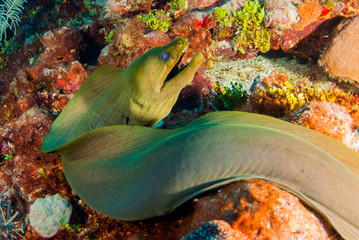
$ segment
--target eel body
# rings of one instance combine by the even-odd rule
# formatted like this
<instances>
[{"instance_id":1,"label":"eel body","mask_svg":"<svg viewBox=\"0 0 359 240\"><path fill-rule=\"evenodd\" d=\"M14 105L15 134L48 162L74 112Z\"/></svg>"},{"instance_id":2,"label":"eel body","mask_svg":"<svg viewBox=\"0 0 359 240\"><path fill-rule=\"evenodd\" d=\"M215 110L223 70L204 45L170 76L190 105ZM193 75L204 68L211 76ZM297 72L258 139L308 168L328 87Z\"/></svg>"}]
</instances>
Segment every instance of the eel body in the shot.
<instances>
[{"instance_id":1,"label":"eel body","mask_svg":"<svg viewBox=\"0 0 359 240\"><path fill-rule=\"evenodd\" d=\"M124 220L140 220L169 213L181 204L202 192L235 181L252 178L261 179L271 182L295 195L324 216L345 239L359 239L359 181L358 172L359 159L356 153L335 140L320 133L267 116L240 112L219 112L206 115L179 129L172 130L156 129L139 126L128 126L122 125L99 128L81 136L55 150L62 156L62 163L66 178L73 189L88 205L102 213L111 217Z\"/></svg>"},{"instance_id":2,"label":"eel body","mask_svg":"<svg viewBox=\"0 0 359 240\"><path fill-rule=\"evenodd\" d=\"M218 112L205 115L182 128L171 130L149 128L166 115L174 103L172 99L161 105L170 95L177 99L179 91L190 82L202 59L201 55L195 55L191 63L168 82L164 84L166 76L162 75L159 87L144 89L143 92L162 90L167 97L159 98L144 94L141 107L153 101L153 107L144 107L145 111L134 107L123 98L129 98L135 101L142 94L137 93L133 96L132 91L141 92L142 85L125 82L140 74L145 82L151 80L141 67L147 64L154 66L146 57L134 64L138 71L121 71L110 67L105 79L100 69L89 77L90 82L79 90L54 123L42 146L42 152L58 152L62 157L62 162L65 175L71 187L89 206L108 216L123 220L140 220L169 213L184 202L203 192L238 180L254 178L269 181L297 196L311 207L323 215L345 239L359 239L359 158L358 154L332 138L303 127L294 125L275 118L251 113L237 112ZM116 100L116 90L127 97L118 96L126 105ZM106 83L99 82L95 84L96 80L113 79ZM153 51L154 55L162 53L164 49ZM118 85L119 78L124 85L122 90ZM99 85L98 89L91 93L90 88ZM129 119L135 125L126 125ZM173 79L183 79L184 75L185 83ZM114 117L108 112L115 111ZM161 108L170 108L164 112ZM75 121L73 128L70 121ZM128 76L123 80L124 73ZM116 107L120 107L117 113Z\"/></svg>"}]
</instances>

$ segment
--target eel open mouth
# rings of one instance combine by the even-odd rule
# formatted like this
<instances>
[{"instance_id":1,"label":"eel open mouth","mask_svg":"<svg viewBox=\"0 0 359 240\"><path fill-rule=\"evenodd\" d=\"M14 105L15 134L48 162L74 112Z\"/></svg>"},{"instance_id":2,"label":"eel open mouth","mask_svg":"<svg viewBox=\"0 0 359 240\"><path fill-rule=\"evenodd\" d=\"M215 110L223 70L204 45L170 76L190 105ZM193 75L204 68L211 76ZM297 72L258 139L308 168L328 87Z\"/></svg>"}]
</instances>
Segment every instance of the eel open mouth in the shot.
<instances>
[{"instance_id":1,"label":"eel open mouth","mask_svg":"<svg viewBox=\"0 0 359 240\"><path fill-rule=\"evenodd\" d=\"M180 62L181 62L184 55L186 51L187 47L182 51L182 53L180 57L172 69L167 76L164 82L162 87L164 87L166 83L170 81L173 77L180 73L188 64L185 65L180 68L179 65L180 67Z\"/></svg>"}]
</instances>

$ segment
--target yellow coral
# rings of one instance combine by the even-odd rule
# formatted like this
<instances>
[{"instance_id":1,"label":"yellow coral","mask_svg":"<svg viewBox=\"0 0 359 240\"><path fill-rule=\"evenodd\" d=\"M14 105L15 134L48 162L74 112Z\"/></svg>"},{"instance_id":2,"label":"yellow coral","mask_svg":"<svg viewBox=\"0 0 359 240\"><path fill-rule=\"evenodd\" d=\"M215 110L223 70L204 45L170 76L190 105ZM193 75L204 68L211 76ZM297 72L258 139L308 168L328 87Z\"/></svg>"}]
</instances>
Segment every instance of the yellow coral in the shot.
<instances>
[{"instance_id":1,"label":"yellow coral","mask_svg":"<svg viewBox=\"0 0 359 240\"><path fill-rule=\"evenodd\" d=\"M260 107L266 111L270 111L284 114L285 115L298 110L306 104L312 101L318 101L336 103L347 108L350 115L359 115L358 110L359 96L355 95L352 93L347 93L342 90L337 88L330 90L323 90L307 87L299 84L292 85L284 76L275 75L271 77L275 82L270 83L271 86L267 86L261 89L253 95L251 97L252 101L259 105L265 105ZM359 125L359 118L358 123Z\"/></svg>"}]
</instances>

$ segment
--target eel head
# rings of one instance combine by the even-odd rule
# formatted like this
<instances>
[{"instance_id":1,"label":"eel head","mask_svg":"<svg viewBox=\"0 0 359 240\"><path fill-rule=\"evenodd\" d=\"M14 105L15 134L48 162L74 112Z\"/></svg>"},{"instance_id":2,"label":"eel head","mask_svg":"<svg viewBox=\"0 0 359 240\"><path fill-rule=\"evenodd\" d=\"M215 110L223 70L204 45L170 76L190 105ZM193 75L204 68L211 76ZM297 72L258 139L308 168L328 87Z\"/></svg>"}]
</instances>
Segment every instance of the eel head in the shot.
<instances>
[{"instance_id":1,"label":"eel head","mask_svg":"<svg viewBox=\"0 0 359 240\"><path fill-rule=\"evenodd\" d=\"M156 95L156 98L163 100L174 95L178 96L179 93L184 87L192 82L195 73L203 61L203 55L199 52L195 54L190 63L179 69L179 65L186 50L189 44L187 40L183 38L180 38L166 45L152 49L138 58L128 69L134 79L136 86L142 94L149 94Z\"/></svg>"},{"instance_id":2,"label":"eel head","mask_svg":"<svg viewBox=\"0 0 359 240\"><path fill-rule=\"evenodd\" d=\"M130 125L154 126L158 122L169 114L179 95L181 90L192 82L195 73L203 61L203 55L199 52L195 54L191 61L183 67L179 69L179 64L189 44L184 38L180 38L166 45L151 49L135 60L124 72L125 76L132 86L132 95L128 117Z\"/></svg>"}]
</instances>

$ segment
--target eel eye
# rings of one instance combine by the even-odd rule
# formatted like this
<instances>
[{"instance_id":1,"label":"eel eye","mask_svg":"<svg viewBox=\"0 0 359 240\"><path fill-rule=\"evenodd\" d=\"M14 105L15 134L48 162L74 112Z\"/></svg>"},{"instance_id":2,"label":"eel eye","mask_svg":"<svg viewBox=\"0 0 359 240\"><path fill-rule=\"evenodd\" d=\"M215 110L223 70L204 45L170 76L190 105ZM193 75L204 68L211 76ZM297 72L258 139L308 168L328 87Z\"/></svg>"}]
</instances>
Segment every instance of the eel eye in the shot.
<instances>
[{"instance_id":1,"label":"eel eye","mask_svg":"<svg viewBox=\"0 0 359 240\"><path fill-rule=\"evenodd\" d=\"M168 53L164 51L165 52L161 52L160 57L161 60L165 61L169 58L169 54Z\"/></svg>"}]
</instances>

